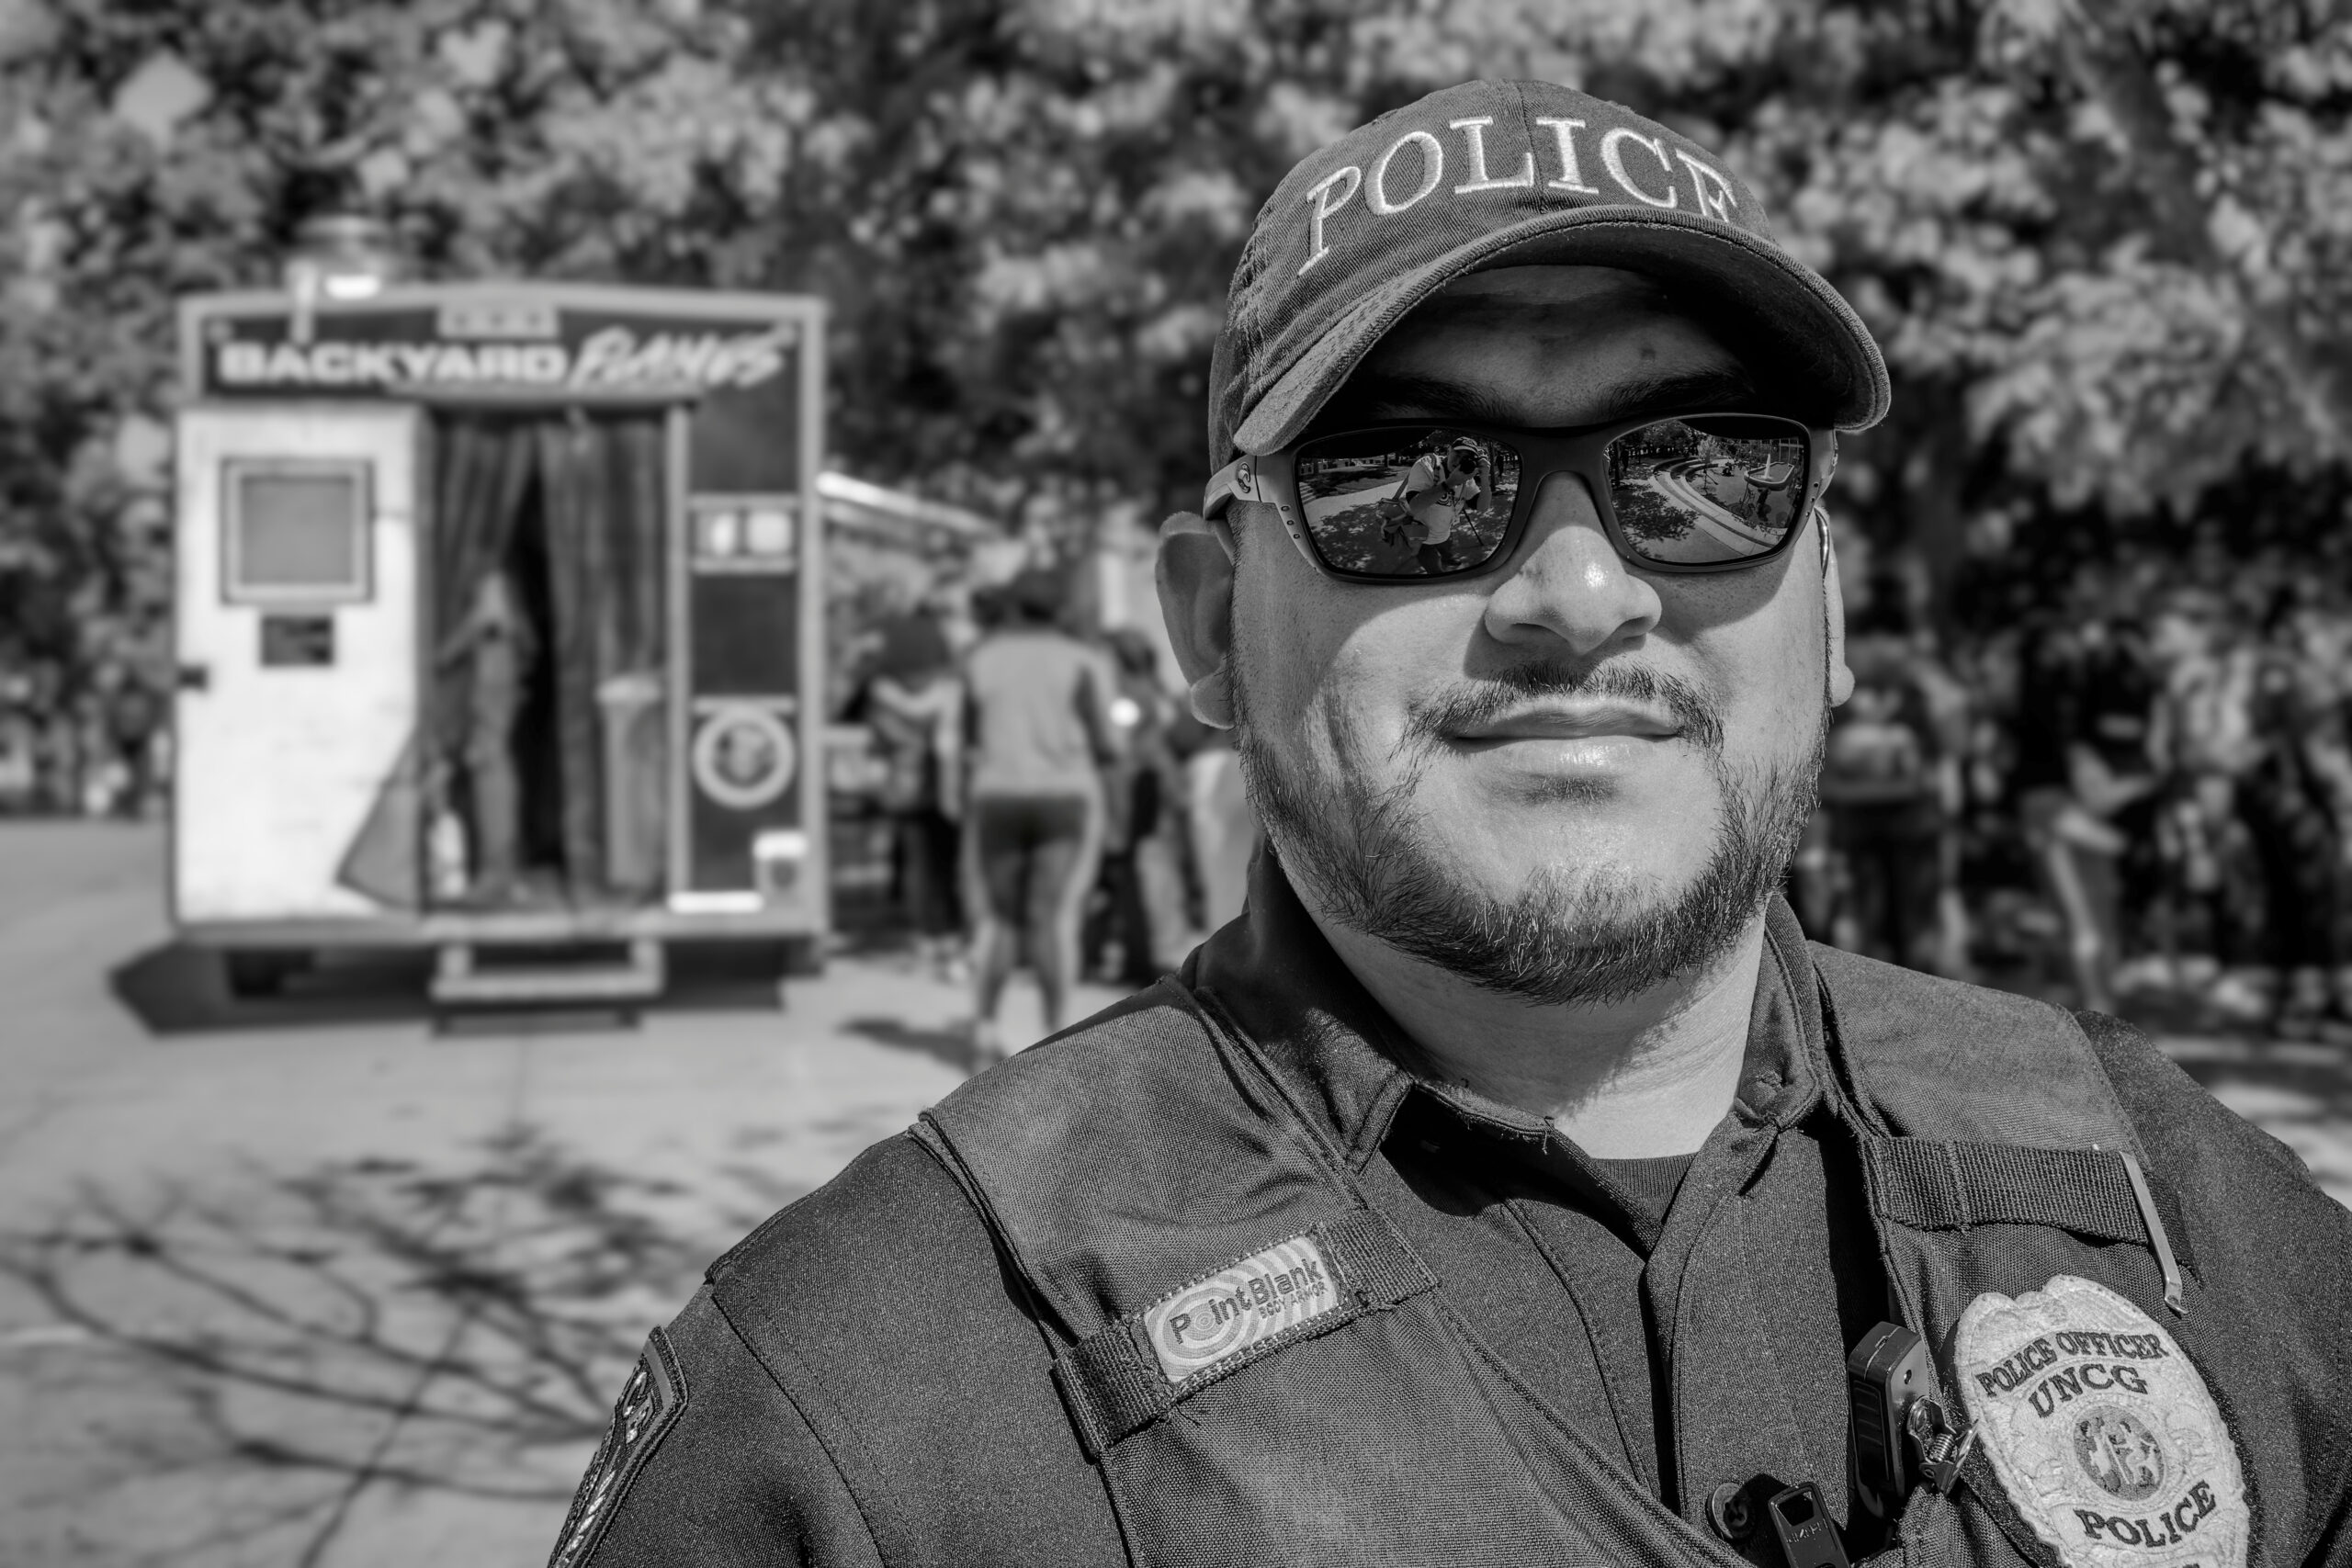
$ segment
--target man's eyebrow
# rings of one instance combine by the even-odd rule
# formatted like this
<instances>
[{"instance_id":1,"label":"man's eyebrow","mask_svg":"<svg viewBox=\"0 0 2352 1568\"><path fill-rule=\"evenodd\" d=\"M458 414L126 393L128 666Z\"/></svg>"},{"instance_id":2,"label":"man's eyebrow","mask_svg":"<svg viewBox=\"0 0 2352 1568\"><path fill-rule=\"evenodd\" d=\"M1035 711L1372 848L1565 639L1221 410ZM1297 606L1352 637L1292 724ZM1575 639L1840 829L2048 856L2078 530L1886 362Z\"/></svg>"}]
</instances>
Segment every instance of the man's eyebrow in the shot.
<instances>
[{"instance_id":1,"label":"man's eyebrow","mask_svg":"<svg viewBox=\"0 0 2352 1568\"><path fill-rule=\"evenodd\" d=\"M1507 427L1515 423L1515 412L1481 388L1429 377L1363 372L1353 378L1346 389L1348 408L1367 418L1431 416Z\"/></svg>"},{"instance_id":2,"label":"man's eyebrow","mask_svg":"<svg viewBox=\"0 0 2352 1568\"><path fill-rule=\"evenodd\" d=\"M1614 388L1589 422L1598 424L1652 412L1687 412L1750 407L1757 398L1756 387L1743 369L1711 369L1699 371L1634 377Z\"/></svg>"},{"instance_id":3,"label":"man's eyebrow","mask_svg":"<svg viewBox=\"0 0 2352 1568\"><path fill-rule=\"evenodd\" d=\"M1517 411L1481 387L1434 378L1362 371L1345 388L1345 410L1354 417L1371 419L1428 416L1510 428L1520 423ZM1754 384L1742 369L1714 369L1634 377L1611 389L1608 398L1580 424L1601 424L1646 413L1751 407L1758 397Z\"/></svg>"}]
</instances>

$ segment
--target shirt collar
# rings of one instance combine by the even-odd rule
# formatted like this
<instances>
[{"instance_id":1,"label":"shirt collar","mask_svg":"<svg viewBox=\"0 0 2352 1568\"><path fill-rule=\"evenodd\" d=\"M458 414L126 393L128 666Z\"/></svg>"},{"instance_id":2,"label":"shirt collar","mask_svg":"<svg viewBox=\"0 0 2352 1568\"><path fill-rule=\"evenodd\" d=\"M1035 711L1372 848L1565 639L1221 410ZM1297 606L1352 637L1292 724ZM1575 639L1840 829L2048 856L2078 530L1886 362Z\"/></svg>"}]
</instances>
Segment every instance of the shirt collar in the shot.
<instances>
[{"instance_id":1,"label":"shirt collar","mask_svg":"<svg viewBox=\"0 0 2352 1568\"><path fill-rule=\"evenodd\" d=\"M1404 1033L1354 978L1300 903L1272 850L1261 849L1251 867L1247 911L1204 943L1187 978L1255 1048L1300 1109L1332 1139L1351 1170L1360 1170L1383 1143L1408 1096L1419 1093L1438 1099L1473 1128L1493 1136L1540 1145L1557 1136L1544 1121L1459 1088L1419 1078L1404 1065L1417 1055ZM1731 1114L1752 1126L1789 1127L1820 1103L1830 1077L1817 987L1801 931L1784 901L1776 897L1767 915L1767 931L1741 1079Z\"/></svg>"}]
</instances>

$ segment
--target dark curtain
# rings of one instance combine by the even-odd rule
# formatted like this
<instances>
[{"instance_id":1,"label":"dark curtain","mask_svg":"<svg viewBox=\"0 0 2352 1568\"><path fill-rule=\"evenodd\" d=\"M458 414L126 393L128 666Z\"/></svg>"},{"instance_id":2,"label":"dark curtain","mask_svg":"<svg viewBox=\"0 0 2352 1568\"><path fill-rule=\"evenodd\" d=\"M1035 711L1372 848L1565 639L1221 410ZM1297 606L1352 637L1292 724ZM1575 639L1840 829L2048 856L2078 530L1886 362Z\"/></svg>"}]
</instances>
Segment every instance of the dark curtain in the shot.
<instances>
[{"instance_id":1,"label":"dark curtain","mask_svg":"<svg viewBox=\"0 0 2352 1568\"><path fill-rule=\"evenodd\" d=\"M653 892L662 880L663 761L662 710L664 418L656 412L591 417L575 412L537 423L537 441L554 623L550 642L557 677L557 729L565 778L562 843L571 886L641 895Z\"/></svg>"},{"instance_id":2,"label":"dark curtain","mask_svg":"<svg viewBox=\"0 0 2352 1568\"><path fill-rule=\"evenodd\" d=\"M531 421L481 418L447 421L440 425L433 534L432 636L436 651L433 698L434 731L438 755L452 761L463 751L469 712L466 661L440 658L441 645L466 619L481 577L506 561L537 461Z\"/></svg>"},{"instance_id":3,"label":"dark curtain","mask_svg":"<svg viewBox=\"0 0 2352 1568\"><path fill-rule=\"evenodd\" d=\"M502 568L537 581L517 582L523 602L543 610L538 652L552 679L557 816L565 881L573 898L654 894L662 884L665 757L662 704L665 424L661 413L589 416L575 411L560 416L460 416L443 421L437 473L432 602L436 649L465 620L483 574ZM436 661L434 734L439 756L454 764L463 750L469 709L466 660ZM539 526L525 529L525 513L536 504ZM532 790L526 806L548 797Z\"/></svg>"}]
</instances>

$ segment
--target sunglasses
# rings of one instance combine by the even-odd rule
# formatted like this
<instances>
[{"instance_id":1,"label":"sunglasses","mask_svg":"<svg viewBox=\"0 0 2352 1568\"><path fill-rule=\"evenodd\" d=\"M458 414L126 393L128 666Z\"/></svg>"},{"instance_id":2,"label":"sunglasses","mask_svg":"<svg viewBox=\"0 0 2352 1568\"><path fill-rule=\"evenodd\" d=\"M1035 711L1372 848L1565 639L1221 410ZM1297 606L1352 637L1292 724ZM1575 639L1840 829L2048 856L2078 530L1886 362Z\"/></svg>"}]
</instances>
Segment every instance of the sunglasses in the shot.
<instances>
[{"instance_id":1,"label":"sunglasses","mask_svg":"<svg viewBox=\"0 0 2352 1568\"><path fill-rule=\"evenodd\" d=\"M1835 434L1783 417L1746 413L1692 413L1562 431L1514 430L1435 420L1388 422L1313 438L1279 452L1237 459L1211 479L1202 511L1214 519L1237 499L1270 504L1309 562L1335 578L1360 582L1416 581L1470 575L1507 560L1523 536L1544 480L1555 473L1575 474L1585 483L1613 546L1629 561L1661 573L1703 573L1745 569L1774 558L1797 536L1835 468Z\"/></svg>"}]
</instances>

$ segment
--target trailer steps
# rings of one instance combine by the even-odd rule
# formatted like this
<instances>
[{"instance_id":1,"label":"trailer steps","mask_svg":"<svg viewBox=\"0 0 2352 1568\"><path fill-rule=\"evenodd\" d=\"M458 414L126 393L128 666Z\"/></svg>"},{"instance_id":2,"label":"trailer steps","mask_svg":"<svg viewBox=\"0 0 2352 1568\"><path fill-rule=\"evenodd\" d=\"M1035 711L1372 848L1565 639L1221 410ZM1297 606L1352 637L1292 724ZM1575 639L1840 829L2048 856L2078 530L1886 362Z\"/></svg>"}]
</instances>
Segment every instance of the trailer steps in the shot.
<instances>
[{"instance_id":1,"label":"trailer steps","mask_svg":"<svg viewBox=\"0 0 2352 1568\"><path fill-rule=\"evenodd\" d=\"M573 1002L618 1002L646 999L660 996L667 984L664 945L658 940L640 938L628 941L624 955L609 955L609 950L579 955L460 942L439 946L429 994L435 1004L452 1006L509 1006Z\"/></svg>"}]
</instances>

